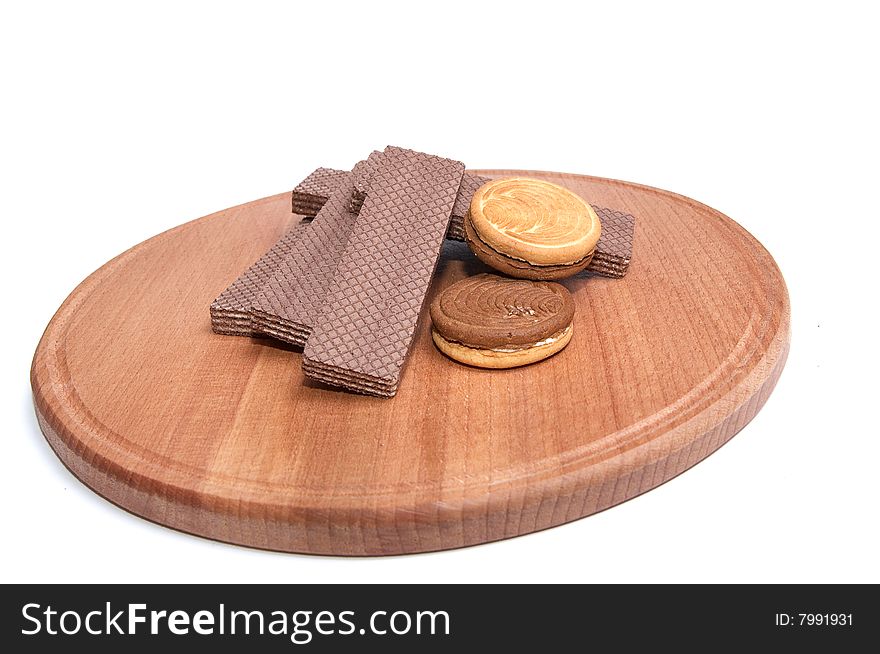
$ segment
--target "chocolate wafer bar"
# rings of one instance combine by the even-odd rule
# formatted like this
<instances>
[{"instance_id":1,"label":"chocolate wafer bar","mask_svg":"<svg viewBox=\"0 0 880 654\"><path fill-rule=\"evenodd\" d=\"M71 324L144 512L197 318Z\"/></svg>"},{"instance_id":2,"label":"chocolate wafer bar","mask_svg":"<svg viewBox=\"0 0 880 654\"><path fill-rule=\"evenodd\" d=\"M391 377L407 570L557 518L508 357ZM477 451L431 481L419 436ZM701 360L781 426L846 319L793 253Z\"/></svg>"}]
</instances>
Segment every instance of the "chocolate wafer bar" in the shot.
<instances>
[{"instance_id":1,"label":"chocolate wafer bar","mask_svg":"<svg viewBox=\"0 0 880 654\"><path fill-rule=\"evenodd\" d=\"M489 178L469 173L466 173L463 177L457 198L453 210L453 214L447 234L447 238L455 240L465 241L464 218L469 210L471 199L478 188L487 182Z\"/></svg>"},{"instance_id":2,"label":"chocolate wafer bar","mask_svg":"<svg viewBox=\"0 0 880 654\"><path fill-rule=\"evenodd\" d=\"M597 245L593 259L587 269L588 272L612 278L622 278L626 274L631 259L635 218L631 215L624 212L593 206L602 221L602 235ZM490 178L464 173L446 236L451 240L465 241L463 220L468 210L472 194ZM362 184L356 187L352 200L353 207L358 206L358 198L363 201L364 192ZM320 202L320 196L309 197L308 202L316 205ZM299 207L303 208L306 204L306 196L300 194ZM324 173L325 183L330 183L332 176ZM341 171L330 172L345 174ZM330 169L318 169L326 171Z\"/></svg>"},{"instance_id":3,"label":"chocolate wafer bar","mask_svg":"<svg viewBox=\"0 0 880 654\"><path fill-rule=\"evenodd\" d=\"M364 202L327 294L320 314L303 352L303 371L311 378L366 394L389 397L396 393L402 368L411 343L419 316L440 252L464 171L464 165L459 162L407 150L389 148L373 173Z\"/></svg>"},{"instance_id":4,"label":"chocolate wafer bar","mask_svg":"<svg viewBox=\"0 0 880 654\"><path fill-rule=\"evenodd\" d=\"M359 212L365 199L368 187L374 170L380 157L383 155L383 152L375 151L371 154L372 159L367 159L373 163L369 166L356 167L352 172L353 176L352 182L354 188L350 202L350 210L353 214ZM390 146L385 149L387 153L392 146Z\"/></svg>"},{"instance_id":5,"label":"chocolate wafer bar","mask_svg":"<svg viewBox=\"0 0 880 654\"><path fill-rule=\"evenodd\" d=\"M337 264L349 238L357 216L349 211L355 176L367 176L370 169L380 161L383 153L373 153L367 160L359 163L351 173L346 173L342 182L335 188L327 201L312 221L310 227L288 252L265 283L250 307L251 324L254 331L300 346L304 346L321 308L326 291L333 279Z\"/></svg>"},{"instance_id":6,"label":"chocolate wafer bar","mask_svg":"<svg viewBox=\"0 0 880 654\"><path fill-rule=\"evenodd\" d=\"M309 216L315 216L327 201L334 191L344 180L349 173L345 171L336 170L328 168L319 168L314 171L295 187L292 193L292 209L293 213Z\"/></svg>"},{"instance_id":7,"label":"chocolate wafer bar","mask_svg":"<svg viewBox=\"0 0 880 654\"><path fill-rule=\"evenodd\" d=\"M250 308L261 289L280 263L289 253L302 232L309 227L309 222L303 220L296 223L263 255L243 273L213 301L210 307L211 322L213 331L220 334L247 336L254 335L251 325Z\"/></svg>"},{"instance_id":8,"label":"chocolate wafer bar","mask_svg":"<svg viewBox=\"0 0 880 654\"><path fill-rule=\"evenodd\" d=\"M608 277L621 278L626 274L630 263L633 246L635 219L632 215L619 211L593 205L602 225L602 232L595 251L593 259L586 271Z\"/></svg>"}]
</instances>

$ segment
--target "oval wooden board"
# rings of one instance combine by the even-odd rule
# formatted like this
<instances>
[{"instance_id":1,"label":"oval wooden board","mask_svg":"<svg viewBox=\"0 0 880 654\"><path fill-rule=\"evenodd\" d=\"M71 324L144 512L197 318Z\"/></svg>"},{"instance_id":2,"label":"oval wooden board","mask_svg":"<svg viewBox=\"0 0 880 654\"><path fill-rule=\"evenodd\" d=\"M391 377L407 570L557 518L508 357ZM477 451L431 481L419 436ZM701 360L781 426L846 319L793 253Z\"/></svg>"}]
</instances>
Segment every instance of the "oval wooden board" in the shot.
<instances>
[{"instance_id":1,"label":"oval wooden board","mask_svg":"<svg viewBox=\"0 0 880 654\"><path fill-rule=\"evenodd\" d=\"M665 482L710 454L746 425L766 401L783 368L789 344L789 306L785 283L772 258L752 236L718 211L673 193L624 182L566 174L495 170L484 175L525 174L561 183L597 204L625 210L637 216L633 262L625 279L584 278L565 281L576 298L575 336L566 350L550 360L520 369L490 372L457 365L434 349L425 311L396 398L388 400L351 395L303 380L299 352L270 341L212 334L208 309L210 302L281 235L292 219L287 192L186 223L138 245L103 266L75 289L49 324L34 356L32 384L38 421L50 445L72 472L97 493L138 515L187 532L234 543L287 551L343 555L392 554L453 548L520 535L580 518L624 501ZM484 269L461 244L448 243L428 298L457 279Z\"/></svg>"}]
</instances>

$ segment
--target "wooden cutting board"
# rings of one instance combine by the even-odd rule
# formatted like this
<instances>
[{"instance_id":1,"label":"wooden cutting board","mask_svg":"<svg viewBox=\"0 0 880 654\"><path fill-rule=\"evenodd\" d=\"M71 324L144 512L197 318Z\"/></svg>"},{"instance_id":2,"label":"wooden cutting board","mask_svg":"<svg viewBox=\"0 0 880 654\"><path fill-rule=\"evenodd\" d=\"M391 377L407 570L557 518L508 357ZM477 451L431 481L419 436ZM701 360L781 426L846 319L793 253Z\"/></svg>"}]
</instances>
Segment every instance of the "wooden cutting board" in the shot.
<instances>
[{"instance_id":1,"label":"wooden cutting board","mask_svg":"<svg viewBox=\"0 0 880 654\"><path fill-rule=\"evenodd\" d=\"M54 315L35 353L31 378L38 421L51 447L74 474L97 493L135 514L180 530L233 543L287 551L343 555L392 554L453 548L515 536L578 519L650 490L705 458L743 428L765 403L782 370L789 346L789 303L783 278L770 255L751 235L719 212L677 194L625 182L566 174L495 170L476 173L491 175L522 174L559 182L598 205L624 210L637 216L633 262L626 279L580 278L565 281L577 301L574 338L566 350L550 360L516 370L488 371L457 365L434 349L425 310L396 399L377 399L348 394L303 379L299 352L276 342L212 334L208 304L282 234L292 219L287 193L244 204L182 225L136 246L106 264L78 286ZM484 269L462 245L448 242L430 293ZM729 489L708 486L704 493L729 493Z\"/></svg>"}]
</instances>

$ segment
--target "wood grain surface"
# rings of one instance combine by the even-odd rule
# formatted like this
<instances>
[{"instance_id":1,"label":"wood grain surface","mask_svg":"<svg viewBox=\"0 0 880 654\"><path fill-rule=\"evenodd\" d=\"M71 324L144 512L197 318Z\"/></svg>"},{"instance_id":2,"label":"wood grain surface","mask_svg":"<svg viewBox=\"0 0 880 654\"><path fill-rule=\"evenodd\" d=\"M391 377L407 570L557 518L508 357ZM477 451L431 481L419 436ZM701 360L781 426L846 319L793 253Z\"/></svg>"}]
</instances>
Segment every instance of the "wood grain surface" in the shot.
<instances>
[{"instance_id":1,"label":"wood grain surface","mask_svg":"<svg viewBox=\"0 0 880 654\"><path fill-rule=\"evenodd\" d=\"M288 192L191 221L140 244L107 263L78 286L54 315L35 353L31 375L37 418L49 444L75 475L102 496L140 516L193 534L256 547L298 552L350 555L392 554L453 548L515 536L578 519L643 493L698 463L742 429L764 404L782 371L789 345L789 305L784 281L772 258L751 235L717 211L679 195L630 183L566 174L494 170L484 175L525 174L563 184L595 204L629 211L637 217L633 262L626 278L577 277L564 282L577 301L573 341L561 354L532 366L502 371L467 368L444 357L432 344L426 305L396 399L355 396L303 379L299 352L267 340L215 335L210 329L209 303L280 236L292 219ZM429 296L466 275L486 270L462 244L448 242ZM705 493L728 493L730 489L707 487Z\"/></svg>"}]
</instances>

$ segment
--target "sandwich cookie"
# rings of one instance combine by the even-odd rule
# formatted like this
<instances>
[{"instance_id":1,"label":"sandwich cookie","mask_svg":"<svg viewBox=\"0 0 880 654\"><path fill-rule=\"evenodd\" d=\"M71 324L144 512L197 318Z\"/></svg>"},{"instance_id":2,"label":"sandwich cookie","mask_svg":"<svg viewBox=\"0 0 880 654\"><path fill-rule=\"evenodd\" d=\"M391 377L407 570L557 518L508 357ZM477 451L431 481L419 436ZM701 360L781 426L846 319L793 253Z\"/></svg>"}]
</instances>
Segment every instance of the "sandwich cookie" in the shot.
<instances>
[{"instance_id":1,"label":"sandwich cookie","mask_svg":"<svg viewBox=\"0 0 880 654\"><path fill-rule=\"evenodd\" d=\"M430 308L433 341L440 351L458 362L485 368L511 368L536 362L547 358L563 349L571 339L573 329L574 301L568 290L559 284L548 282L535 282L506 278L491 274L481 274L466 278L450 286L433 301Z\"/></svg>"},{"instance_id":2,"label":"sandwich cookie","mask_svg":"<svg viewBox=\"0 0 880 654\"><path fill-rule=\"evenodd\" d=\"M466 240L476 256L486 264L510 276L527 279L548 280L565 278L583 270L590 264L601 233L600 221L594 209L582 198L561 186L545 181L527 178L505 178L487 182L474 192L464 224Z\"/></svg>"}]
</instances>

